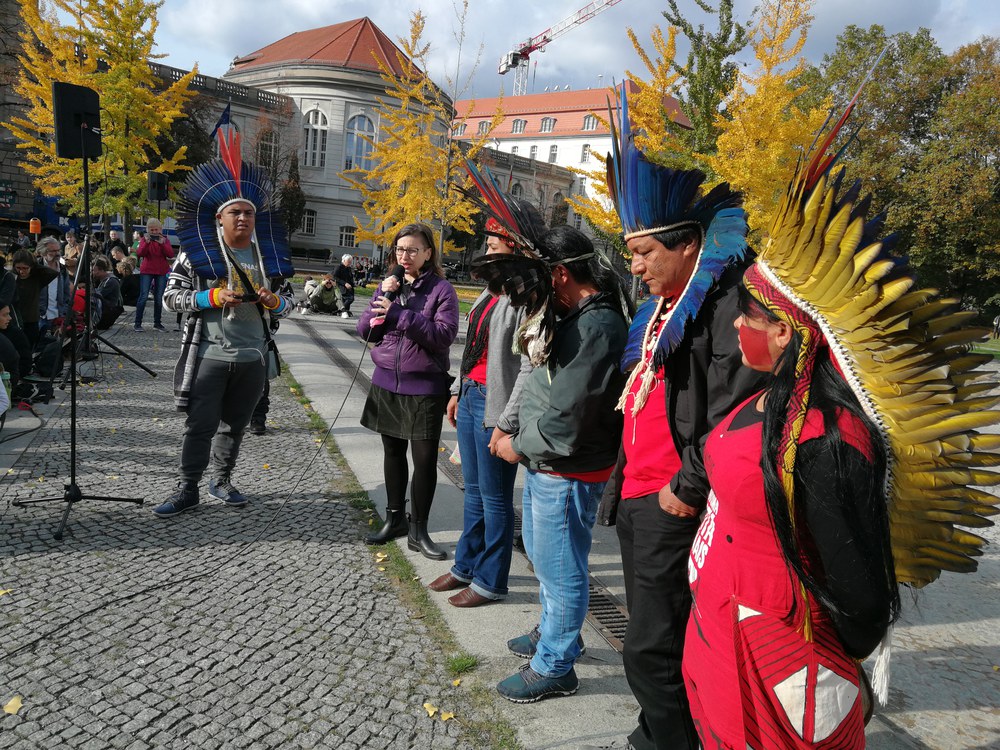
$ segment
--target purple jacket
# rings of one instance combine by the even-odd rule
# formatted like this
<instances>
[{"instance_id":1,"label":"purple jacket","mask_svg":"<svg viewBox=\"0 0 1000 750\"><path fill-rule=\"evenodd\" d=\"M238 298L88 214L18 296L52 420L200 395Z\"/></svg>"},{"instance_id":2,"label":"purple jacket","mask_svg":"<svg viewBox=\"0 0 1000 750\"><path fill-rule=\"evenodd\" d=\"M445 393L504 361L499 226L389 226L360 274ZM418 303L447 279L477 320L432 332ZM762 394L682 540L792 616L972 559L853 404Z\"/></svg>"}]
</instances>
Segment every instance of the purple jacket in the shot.
<instances>
[{"instance_id":1,"label":"purple jacket","mask_svg":"<svg viewBox=\"0 0 1000 750\"><path fill-rule=\"evenodd\" d=\"M371 381L382 388L402 395L448 395L451 381L449 350L457 335L459 315L457 294L451 284L428 269L413 282L404 304L393 304L381 325L371 326L374 314L370 304L358 321L357 331L362 338L375 345L370 353L376 368ZM380 288L372 298L373 302L383 294Z\"/></svg>"}]
</instances>

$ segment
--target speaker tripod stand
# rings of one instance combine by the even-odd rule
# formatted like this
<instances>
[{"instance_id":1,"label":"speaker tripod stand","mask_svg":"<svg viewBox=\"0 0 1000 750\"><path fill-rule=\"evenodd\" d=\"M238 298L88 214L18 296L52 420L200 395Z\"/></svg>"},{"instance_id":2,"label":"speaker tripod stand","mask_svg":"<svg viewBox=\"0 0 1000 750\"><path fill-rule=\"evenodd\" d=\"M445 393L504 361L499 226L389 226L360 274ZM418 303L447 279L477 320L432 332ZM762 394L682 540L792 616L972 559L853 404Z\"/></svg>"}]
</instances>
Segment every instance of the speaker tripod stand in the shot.
<instances>
[{"instance_id":1,"label":"speaker tripod stand","mask_svg":"<svg viewBox=\"0 0 1000 750\"><path fill-rule=\"evenodd\" d=\"M78 347L77 314L71 304L67 314L70 349L70 475L61 496L12 501L12 505L19 507L39 503L64 501L65 505L59 524L53 536L57 541L63 538L71 510L78 501L89 500L143 504L143 499L84 494L77 483L77 380ZM83 319L85 335L100 338L93 330L91 310L91 297L94 293L91 282L89 240L91 224L89 200L89 184L88 157L86 151L87 135L96 129L99 133L99 105L96 92L84 87L71 86L82 91L70 92L87 102L72 115L79 121L80 133L80 155L83 161L84 211L88 231L84 236L75 282L78 286L82 282L85 286ZM101 339L107 345L155 377L155 373L132 358L110 343ZM53 83L53 98L58 101L69 84ZM76 153L58 155L75 159ZM95 127L87 123L90 119L98 123Z\"/></svg>"}]
</instances>

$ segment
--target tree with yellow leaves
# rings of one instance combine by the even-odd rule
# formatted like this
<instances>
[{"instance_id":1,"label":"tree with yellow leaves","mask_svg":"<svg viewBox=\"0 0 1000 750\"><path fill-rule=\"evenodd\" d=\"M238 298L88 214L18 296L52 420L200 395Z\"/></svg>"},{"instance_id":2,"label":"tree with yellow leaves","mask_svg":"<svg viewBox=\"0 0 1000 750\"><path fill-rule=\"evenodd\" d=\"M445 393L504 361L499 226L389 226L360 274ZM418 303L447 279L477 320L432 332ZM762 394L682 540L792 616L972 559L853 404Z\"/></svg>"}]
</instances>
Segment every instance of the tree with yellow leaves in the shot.
<instances>
[{"instance_id":1,"label":"tree with yellow leaves","mask_svg":"<svg viewBox=\"0 0 1000 750\"><path fill-rule=\"evenodd\" d=\"M166 157L161 153L156 138L181 116L196 69L169 86L152 74L148 62L163 56L153 52L160 0L51 0L51 5L33 0L20 0L24 23L19 75L14 90L29 103L23 114L15 115L7 122L22 155L22 164L41 193L58 199L77 215L83 211L82 160L57 158L55 151L51 85L54 80L93 88L100 95L103 150L99 169L91 169L91 206L106 215L151 211L146 198L146 171L154 169L168 174L184 167L185 146ZM75 26L60 23L59 12L75 20Z\"/></svg>"},{"instance_id":2,"label":"tree with yellow leaves","mask_svg":"<svg viewBox=\"0 0 1000 750\"><path fill-rule=\"evenodd\" d=\"M386 85L386 98L379 98L380 131L371 142L371 167L357 166L342 173L343 177L361 192L368 221L364 224L356 217L359 240L370 240L386 247L401 224L417 220L439 226L443 236L447 228L468 234L473 228L476 208L451 187L466 183L463 159L475 157L492 131L503 118L498 110L486 132L478 135L466 152L451 138L452 100L426 75L430 47L422 39L426 18L419 10L411 16L410 37L398 39L402 52L397 52L397 62L404 73L395 75L382 60L376 58ZM449 243L441 242L443 252L454 250ZM460 28L464 28L464 13L459 13Z\"/></svg>"},{"instance_id":3,"label":"tree with yellow leaves","mask_svg":"<svg viewBox=\"0 0 1000 750\"><path fill-rule=\"evenodd\" d=\"M628 37L648 72L649 80L644 79L626 70L627 85L631 86L629 93L629 114L635 131L637 145L650 160L670 166L686 165L691 158L684 145L671 132L669 114L664 106L665 100L676 92L679 76L672 68L675 56L676 28L669 27L666 39L658 25L651 30L651 38L657 57L652 60L631 28L627 29ZM575 211L582 216L599 232L606 235L621 234L621 224L611 202L606 183L606 158L599 154L593 154L600 166L592 171L573 169L577 173L587 177L595 195L576 195L569 199ZM608 122L598 114L605 127ZM609 96L614 97L614 92L609 92Z\"/></svg>"},{"instance_id":4,"label":"tree with yellow leaves","mask_svg":"<svg viewBox=\"0 0 1000 750\"><path fill-rule=\"evenodd\" d=\"M813 0L764 0L758 10L758 21L753 31L751 43L757 59L757 68L751 74L742 74L726 102L727 117L719 116L715 122L720 130L715 153L705 157L718 176L742 192L751 230L757 232L766 231L765 223L773 212L794 171L797 160L808 147L827 114L829 102L812 109L800 107L797 100L806 88L796 86L791 82L804 70L805 61L799 57L812 18L809 12Z\"/></svg>"}]
</instances>

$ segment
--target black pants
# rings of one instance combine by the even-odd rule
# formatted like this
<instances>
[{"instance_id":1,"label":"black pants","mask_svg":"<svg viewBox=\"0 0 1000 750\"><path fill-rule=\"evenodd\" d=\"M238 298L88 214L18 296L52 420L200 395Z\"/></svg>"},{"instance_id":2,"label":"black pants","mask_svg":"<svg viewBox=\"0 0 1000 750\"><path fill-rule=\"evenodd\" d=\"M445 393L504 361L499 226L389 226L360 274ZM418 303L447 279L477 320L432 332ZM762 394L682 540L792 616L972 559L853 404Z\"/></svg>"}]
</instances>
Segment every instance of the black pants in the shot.
<instances>
[{"instance_id":1,"label":"black pants","mask_svg":"<svg viewBox=\"0 0 1000 750\"><path fill-rule=\"evenodd\" d=\"M269 411L269 407L270 403L269 394L270 389L269 384L271 382L265 379L262 394L255 407L251 416L250 425L258 424L262 425L265 424L266 418Z\"/></svg>"},{"instance_id":2,"label":"black pants","mask_svg":"<svg viewBox=\"0 0 1000 750\"><path fill-rule=\"evenodd\" d=\"M412 520L420 522L427 522L436 488L437 460L439 440L407 440L382 434L382 439L384 450L384 474L387 496L387 506L389 510L403 510L405 506L405 495L409 477L407 458L407 445L409 444L414 463L412 482L410 483Z\"/></svg>"},{"instance_id":3,"label":"black pants","mask_svg":"<svg viewBox=\"0 0 1000 750\"><path fill-rule=\"evenodd\" d=\"M30 373L32 365L31 347L23 331L12 321L6 330L0 331L0 361L3 365L5 370L10 374L12 386L16 385L19 380Z\"/></svg>"},{"instance_id":4,"label":"black pants","mask_svg":"<svg viewBox=\"0 0 1000 750\"><path fill-rule=\"evenodd\" d=\"M621 501L618 509L617 529L621 547L629 621L625 637L623 660L627 679L640 708L638 726L628 739L637 750L696 750L699 742L691 717L681 670L685 631L691 605L687 566L691 545L700 522L698 518L681 518L663 512L655 494Z\"/></svg>"},{"instance_id":5,"label":"black pants","mask_svg":"<svg viewBox=\"0 0 1000 750\"><path fill-rule=\"evenodd\" d=\"M211 460L213 467L213 478L220 481L229 479L237 461L244 432L266 381L266 366L259 360L247 362L226 362L203 358L198 362L198 368L190 394L181 453L181 477L187 488L196 488Z\"/></svg>"}]
</instances>

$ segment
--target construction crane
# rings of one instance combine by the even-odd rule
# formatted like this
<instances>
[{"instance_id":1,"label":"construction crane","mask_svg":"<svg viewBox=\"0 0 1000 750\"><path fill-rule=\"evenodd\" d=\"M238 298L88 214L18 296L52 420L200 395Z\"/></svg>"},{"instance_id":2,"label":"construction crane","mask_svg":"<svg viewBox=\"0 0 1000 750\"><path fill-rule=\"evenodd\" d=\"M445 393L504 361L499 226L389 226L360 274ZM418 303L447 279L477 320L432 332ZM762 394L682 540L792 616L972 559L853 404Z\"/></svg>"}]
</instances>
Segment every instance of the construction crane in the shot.
<instances>
[{"instance_id":1,"label":"construction crane","mask_svg":"<svg viewBox=\"0 0 1000 750\"><path fill-rule=\"evenodd\" d=\"M575 13L541 33L517 45L501 59L498 69L499 75L504 75L511 70L515 71L513 94L515 96L526 94L529 62L530 55L537 51L542 51L547 44L568 31L591 19L622 0L598 0L590 3Z\"/></svg>"}]
</instances>

